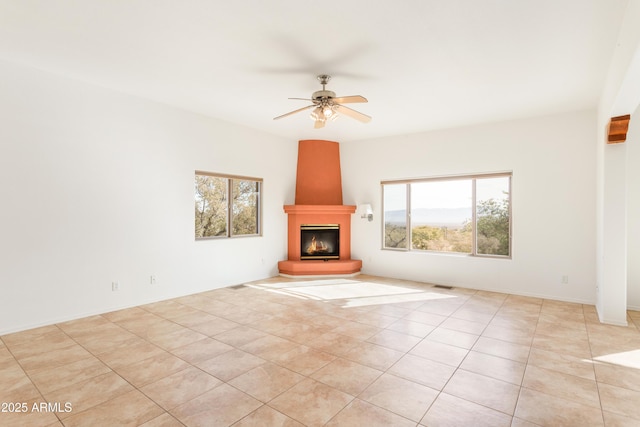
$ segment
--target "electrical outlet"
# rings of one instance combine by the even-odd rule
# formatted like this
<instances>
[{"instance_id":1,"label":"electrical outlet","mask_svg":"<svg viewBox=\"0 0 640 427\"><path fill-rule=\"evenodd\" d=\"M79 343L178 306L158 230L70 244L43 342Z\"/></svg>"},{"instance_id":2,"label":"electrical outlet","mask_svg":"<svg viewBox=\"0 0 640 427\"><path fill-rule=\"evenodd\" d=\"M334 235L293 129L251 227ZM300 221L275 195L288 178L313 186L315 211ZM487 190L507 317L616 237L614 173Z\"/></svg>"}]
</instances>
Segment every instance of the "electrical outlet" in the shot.
<instances>
[{"instance_id":1,"label":"electrical outlet","mask_svg":"<svg viewBox=\"0 0 640 427\"><path fill-rule=\"evenodd\" d=\"M156 277L155 275L151 275L150 278L150 284L156 284Z\"/></svg>"},{"instance_id":2,"label":"electrical outlet","mask_svg":"<svg viewBox=\"0 0 640 427\"><path fill-rule=\"evenodd\" d=\"M563 275L561 278L561 283L564 284L568 284L569 282L569 277L567 275Z\"/></svg>"},{"instance_id":3,"label":"electrical outlet","mask_svg":"<svg viewBox=\"0 0 640 427\"><path fill-rule=\"evenodd\" d=\"M112 283L112 291L118 291L119 289L119 282L115 281L113 282Z\"/></svg>"}]
</instances>

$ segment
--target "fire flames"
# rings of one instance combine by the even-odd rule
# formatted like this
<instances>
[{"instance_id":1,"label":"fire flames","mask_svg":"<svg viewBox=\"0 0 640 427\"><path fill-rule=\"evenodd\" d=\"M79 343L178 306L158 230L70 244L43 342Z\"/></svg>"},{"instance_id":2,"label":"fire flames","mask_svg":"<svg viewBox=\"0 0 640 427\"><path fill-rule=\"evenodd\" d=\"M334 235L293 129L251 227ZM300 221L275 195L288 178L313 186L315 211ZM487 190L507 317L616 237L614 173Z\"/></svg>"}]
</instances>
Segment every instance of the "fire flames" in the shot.
<instances>
[{"instance_id":1,"label":"fire flames","mask_svg":"<svg viewBox=\"0 0 640 427\"><path fill-rule=\"evenodd\" d=\"M317 236L313 235L311 241L311 242L306 251L307 253L311 254L327 252L329 251L329 247L322 241L317 241L316 237Z\"/></svg>"}]
</instances>

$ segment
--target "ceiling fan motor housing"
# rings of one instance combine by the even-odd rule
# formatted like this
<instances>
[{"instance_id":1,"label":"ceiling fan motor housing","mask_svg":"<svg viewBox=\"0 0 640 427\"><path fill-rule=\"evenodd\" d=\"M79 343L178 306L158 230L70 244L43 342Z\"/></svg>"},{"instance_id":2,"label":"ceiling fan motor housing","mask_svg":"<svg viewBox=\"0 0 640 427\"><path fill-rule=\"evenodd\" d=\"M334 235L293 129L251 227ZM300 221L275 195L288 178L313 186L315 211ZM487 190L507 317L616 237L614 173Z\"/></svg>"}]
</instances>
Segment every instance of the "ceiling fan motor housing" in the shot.
<instances>
[{"instance_id":1,"label":"ceiling fan motor housing","mask_svg":"<svg viewBox=\"0 0 640 427\"><path fill-rule=\"evenodd\" d=\"M312 99L315 103L315 101L320 101L323 99L328 99L335 98L336 96L335 92L327 90L319 90L321 91L317 91L312 94Z\"/></svg>"}]
</instances>

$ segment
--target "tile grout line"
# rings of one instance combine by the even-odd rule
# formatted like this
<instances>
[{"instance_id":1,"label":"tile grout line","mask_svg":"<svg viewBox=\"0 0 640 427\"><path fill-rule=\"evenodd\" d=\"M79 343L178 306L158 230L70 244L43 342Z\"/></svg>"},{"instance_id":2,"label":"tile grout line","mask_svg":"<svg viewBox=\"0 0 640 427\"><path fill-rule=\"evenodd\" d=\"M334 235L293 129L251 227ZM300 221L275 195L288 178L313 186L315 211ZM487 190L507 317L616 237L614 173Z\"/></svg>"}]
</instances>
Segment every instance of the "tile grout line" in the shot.
<instances>
[{"instance_id":1,"label":"tile grout line","mask_svg":"<svg viewBox=\"0 0 640 427\"><path fill-rule=\"evenodd\" d=\"M598 399L602 421L603 425L607 425L605 423L604 415L605 411L602 403L602 399L600 389L600 382L598 381L598 377L595 366L594 355L592 345L591 335L590 330L587 323L586 318L584 315L584 305L582 305L582 309L583 315L585 318L585 325L589 347L590 354L591 356L590 360L593 371L596 388L598 395Z\"/></svg>"},{"instance_id":2,"label":"tile grout line","mask_svg":"<svg viewBox=\"0 0 640 427\"><path fill-rule=\"evenodd\" d=\"M514 412L512 420L516 418L517 409L522 395L523 389L525 389L524 383L524 379L526 375L527 369L529 366L529 360L530 360L537 329L540 322L540 318L544 304L545 299L542 299L539 308L537 312L536 320L536 324L532 334L526 361L525 364L525 368L522 375L519 392L515 404L514 408ZM533 424L537 424L532 421L525 418L524 420Z\"/></svg>"}]
</instances>

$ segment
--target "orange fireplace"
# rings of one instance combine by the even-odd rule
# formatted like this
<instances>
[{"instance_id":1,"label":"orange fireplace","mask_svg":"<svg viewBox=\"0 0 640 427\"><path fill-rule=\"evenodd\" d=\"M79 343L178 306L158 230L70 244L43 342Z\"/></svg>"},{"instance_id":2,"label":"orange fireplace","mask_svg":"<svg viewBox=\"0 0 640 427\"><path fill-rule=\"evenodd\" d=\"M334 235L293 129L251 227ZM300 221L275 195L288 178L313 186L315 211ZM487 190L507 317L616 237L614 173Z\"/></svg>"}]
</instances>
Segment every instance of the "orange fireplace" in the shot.
<instances>
[{"instance_id":1,"label":"orange fireplace","mask_svg":"<svg viewBox=\"0 0 640 427\"><path fill-rule=\"evenodd\" d=\"M339 148L339 144L335 142L316 140L299 141L295 205L284 205L284 210L288 215L288 260L278 262L279 274L296 276L307 275L350 275L360 273L362 261L351 259L350 249L351 237L351 215L356 211L356 205L342 205L342 193ZM303 227L318 226L322 229L331 228L338 231L336 244L332 244L330 257L325 249L311 255L306 250L309 245L304 242ZM315 245L317 250L319 232L317 233ZM323 241L323 245L330 244Z\"/></svg>"}]
</instances>

